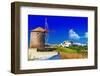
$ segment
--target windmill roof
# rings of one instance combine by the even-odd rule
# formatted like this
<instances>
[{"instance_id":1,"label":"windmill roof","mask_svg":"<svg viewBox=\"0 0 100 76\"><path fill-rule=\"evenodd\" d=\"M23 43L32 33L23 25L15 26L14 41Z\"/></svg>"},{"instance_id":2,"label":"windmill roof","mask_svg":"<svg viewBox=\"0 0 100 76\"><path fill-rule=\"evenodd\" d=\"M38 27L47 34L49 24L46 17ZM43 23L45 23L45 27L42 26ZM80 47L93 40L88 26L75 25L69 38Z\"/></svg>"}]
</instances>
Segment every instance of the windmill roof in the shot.
<instances>
[{"instance_id":1,"label":"windmill roof","mask_svg":"<svg viewBox=\"0 0 100 76\"><path fill-rule=\"evenodd\" d=\"M34 32L46 32L46 30L41 27L38 27L32 30Z\"/></svg>"}]
</instances>

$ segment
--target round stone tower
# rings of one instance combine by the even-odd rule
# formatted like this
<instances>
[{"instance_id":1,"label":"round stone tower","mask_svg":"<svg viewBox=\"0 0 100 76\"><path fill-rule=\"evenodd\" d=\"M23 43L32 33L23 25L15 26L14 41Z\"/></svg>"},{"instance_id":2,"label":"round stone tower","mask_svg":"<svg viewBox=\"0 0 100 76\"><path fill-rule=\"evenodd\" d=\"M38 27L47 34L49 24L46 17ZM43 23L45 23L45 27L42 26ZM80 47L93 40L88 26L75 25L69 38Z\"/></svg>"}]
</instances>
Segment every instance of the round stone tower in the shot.
<instances>
[{"instance_id":1,"label":"round stone tower","mask_svg":"<svg viewBox=\"0 0 100 76\"><path fill-rule=\"evenodd\" d=\"M45 36L46 30L40 27L39 27L35 29L34 28L31 32L30 39L30 48L36 48L40 51L44 50L45 52L44 48L45 50Z\"/></svg>"}]
</instances>

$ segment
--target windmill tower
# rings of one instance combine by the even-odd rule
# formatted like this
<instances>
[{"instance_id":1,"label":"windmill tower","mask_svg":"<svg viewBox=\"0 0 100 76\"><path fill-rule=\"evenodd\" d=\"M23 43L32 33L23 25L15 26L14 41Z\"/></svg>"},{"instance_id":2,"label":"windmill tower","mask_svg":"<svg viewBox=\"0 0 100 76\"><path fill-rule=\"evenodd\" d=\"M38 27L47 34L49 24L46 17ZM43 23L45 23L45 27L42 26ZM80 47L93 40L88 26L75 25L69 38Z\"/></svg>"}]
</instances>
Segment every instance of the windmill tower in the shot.
<instances>
[{"instance_id":1,"label":"windmill tower","mask_svg":"<svg viewBox=\"0 0 100 76\"><path fill-rule=\"evenodd\" d=\"M47 18L45 18L45 29L44 29L40 27L37 28L32 30L31 32L30 43L30 48L37 48L39 52L40 51L47 51L49 49L47 48L51 49L48 47L49 46L48 41L49 36L48 31L49 33L48 29L48 25ZM50 30L50 32L51 32L51 31Z\"/></svg>"},{"instance_id":2,"label":"windmill tower","mask_svg":"<svg viewBox=\"0 0 100 76\"><path fill-rule=\"evenodd\" d=\"M45 33L48 32L44 29L40 27L39 27L35 29L34 28L31 32L30 43L30 48L36 48L40 51L44 50L45 48Z\"/></svg>"}]
</instances>

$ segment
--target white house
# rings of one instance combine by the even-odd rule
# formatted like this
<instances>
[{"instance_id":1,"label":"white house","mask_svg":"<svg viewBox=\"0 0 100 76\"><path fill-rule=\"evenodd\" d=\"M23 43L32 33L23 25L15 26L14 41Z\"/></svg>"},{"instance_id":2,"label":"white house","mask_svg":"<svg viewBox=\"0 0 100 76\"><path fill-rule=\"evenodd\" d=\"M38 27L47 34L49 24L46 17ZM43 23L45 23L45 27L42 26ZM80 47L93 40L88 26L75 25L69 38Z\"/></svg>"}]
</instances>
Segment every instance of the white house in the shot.
<instances>
[{"instance_id":1,"label":"white house","mask_svg":"<svg viewBox=\"0 0 100 76\"><path fill-rule=\"evenodd\" d=\"M61 46L64 47L68 47L72 45L73 44L69 41L63 41L65 42L61 43Z\"/></svg>"}]
</instances>

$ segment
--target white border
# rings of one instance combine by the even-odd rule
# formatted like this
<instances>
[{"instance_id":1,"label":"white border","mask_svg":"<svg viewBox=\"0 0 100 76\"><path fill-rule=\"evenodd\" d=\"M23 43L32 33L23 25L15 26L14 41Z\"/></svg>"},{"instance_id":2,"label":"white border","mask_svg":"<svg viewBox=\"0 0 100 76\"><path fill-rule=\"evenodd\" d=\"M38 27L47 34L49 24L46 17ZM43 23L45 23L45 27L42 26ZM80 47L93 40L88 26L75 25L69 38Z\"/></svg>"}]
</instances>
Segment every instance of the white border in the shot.
<instances>
[{"instance_id":1,"label":"white border","mask_svg":"<svg viewBox=\"0 0 100 76\"><path fill-rule=\"evenodd\" d=\"M49 8L33 7L21 7L20 10L20 34L21 32L20 37L20 68L21 70L30 69L36 69L51 68L67 67L83 66L87 66L94 65L94 11L83 10L65 9ZM76 59L60 60L54 60L38 61L28 61L27 58L28 44L27 46L28 42L28 31L27 33L28 29L28 14L39 15L49 15L64 16L73 16L88 17L88 59Z\"/></svg>"}]
</instances>

